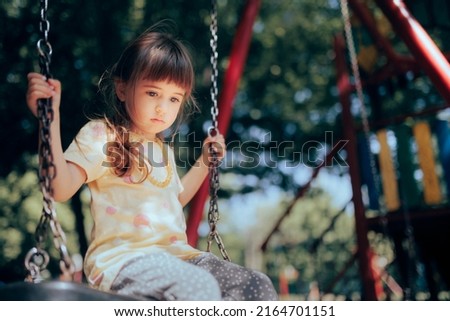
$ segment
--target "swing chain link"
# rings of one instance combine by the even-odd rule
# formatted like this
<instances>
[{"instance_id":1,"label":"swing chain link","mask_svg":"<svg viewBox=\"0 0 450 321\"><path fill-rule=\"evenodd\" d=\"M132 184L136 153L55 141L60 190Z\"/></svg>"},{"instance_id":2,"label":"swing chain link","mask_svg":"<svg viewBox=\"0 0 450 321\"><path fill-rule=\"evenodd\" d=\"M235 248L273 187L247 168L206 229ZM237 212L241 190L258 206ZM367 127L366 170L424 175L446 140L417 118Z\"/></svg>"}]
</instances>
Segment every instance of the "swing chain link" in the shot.
<instances>
[{"instance_id":1,"label":"swing chain link","mask_svg":"<svg viewBox=\"0 0 450 321\"><path fill-rule=\"evenodd\" d=\"M207 239L207 252L211 251L212 242L215 241L217 244L222 256L224 260L231 261L226 250L222 239L217 230L217 223L220 218L218 207L218 191L220 187L219 178L219 162L217 154L211 143L208 150L211 157L209 164L209 191L210 201L208 214L208 218L210 229ZM210 26L211 36L210 44L211 48L211 57L210 59L212 67L211 80L211 94L212 106L211 108L212 124L207 135L214 136L218 134L218 122L217 117L219 113L217 100L218 92L217 78L218 80L218 66L217 62L218 58L217 43L218 36L217 35L218 24L217 19L217 0L211 0L211 22Z\"/></svg>"},{"instance_id":2,"label":"swing chain link","mask_svg":"<svg viewBox=\"0 0 450 321\"><path fill-rule=\"evenodd\" d=\"M223 258L228 261L230 261L229 255L226 250L222 239L219 234L217 230L217 223L220 218L218 207L218 191L220 187L219 178L219 173L218 168L220 164L217 156L217 152L210 145L209 151L212 157L212 159L209 164L209 185L210 204L208 214L208 218L210 229L207 240L207 251L210 252L213 240L216 242Z\"/></svg>"},{"instance_id":3,"label":"swing chain link","mask_svg":"<svg viewBox=\"0 0 450 321\"><path fill-rule=\"evenodd\" d=\"M35 283L42 281L41 271L45 269L49 261L49 254L42 248L47 237L49 226L53 234L53 240L54 246L58 249L60 256L60 269L65 276L71 276L74 270L74 266L67 250L66 243L66 237L57 219L54 203L53 195L52 182L56 175L56 169L51 148L51 133L50 129L54 116L51 98L38 100L38 119L40 123L40 143L38 153L40 158L38 175L43 197L43 208L41 216L35 232L36 246L27 253L25 260L25 266L30 273L25 280ZM50 28L50 24L47 18L48 0L40 0L40 15L41 19L40 24L40 30L42 34L42 38L38 40L37 47L39 55L39 63L42 73L47 79L51 78L50 68L52 49L48 39L48 33Z\"/></svg>"},{"instance_id":4,"label":"swing chain link","mask_svg":"<svg viewBox=\"0 0 450 321\"><path fill-rule=\"evenodd\" d=\"M354 79L354 84L360 106L362 125L366 144L369 150L369 162L372 176L375 182L377 198L378 200L380 194L378 187L380 183L380 179L377 173L376 165L374 157L370 150L371 149L370 144L371 140L370 135L370 127L368 119L368 115L365 102L361 78L360 75L358 63L350 19L348 4L348 0L340 0L341 12L344 22L344 29L347 46L351 64L352 72Z\"/></svg>"},{"instance_id":5,"label":"swing chain link","mask_svg":"<svg viewBox=\"0 0 450 321\"><path fill-rule=\"evenodd\" d=\"M47 79L51 78L50 69L51 58L52 52L52 48L48 39L48 35L50 28L50 23L47 17L48 4L48 0L40 0L40 19L39 28L42 35L42 38L38 40L37 44L37 48L39 55L39 62L41 69L42 74L46 76Z\"/></svg>"},{"instance_id":6,"label":"swing chain link","mask_svg":"<svg viewBox=\"0 0 450 321\"><path fill-rule=\"evenodd\" d=\"M211 97L212 103L211 112L212 120L212 124L211 128L217 131L218 126L218 122L217 117L219 113L217 98L218 94L218 54L217 45L218 37L217 32L218 28L217 13L217 0L211 0L212 7L211 10L211 21L210 25L211 39L210 38L211 55L210 60L212 68L211 75L211 80L212 84L210 90Z\"/></svg>"}]
</instances>

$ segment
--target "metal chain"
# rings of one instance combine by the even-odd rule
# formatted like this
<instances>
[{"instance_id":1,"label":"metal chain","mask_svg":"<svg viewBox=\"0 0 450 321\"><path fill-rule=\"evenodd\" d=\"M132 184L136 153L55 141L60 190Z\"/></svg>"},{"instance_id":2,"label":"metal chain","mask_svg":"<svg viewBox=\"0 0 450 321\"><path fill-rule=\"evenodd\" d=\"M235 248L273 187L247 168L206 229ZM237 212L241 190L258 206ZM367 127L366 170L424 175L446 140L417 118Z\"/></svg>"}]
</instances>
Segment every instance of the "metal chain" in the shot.
<instances>
[{"instance_id":1,"label":"metal chain","mask_svg":"<svg viewBox=\"0 0 450 321\"><path fill-rule=\"evenodd\" d=\"M365 102L359 70L358 65L352 32L351 28L350 19L348 8L348 0L341 0L341 12L344 19L344 27L346 40L350 57L351 64L355 87L358 99L361 105L361 115L364 133L365 133L367 142L370 149L370 125L369 127L367 108L366 110ZM372 155L370 158L370 163L372 171L372 175L376 178L375 162Z\"/></svg>"},{"instance_id":2,"label":"metal chain","mask_svg":"<svg viewBox=\"0 0 450 321\"><path fill-rule=\"evenodd\" d=\"M217 152L209 145L209 152L212 159L209 164L209 186L210 204L208 214L208 218L210 230L207 240L207 251L210 252L212 243L214 240L216 242L223 258L228 261L230 260L221 237L220 236L217 230L217 222L219 221L220 217L218 209L218 191L220 187L219 180L219 173L218 168L220 164L218 159ZM212 50L210 59L212 67L211 79L212 83L211 88L211 94L212 106L211 108L212 124L207 135L214 136L218 134L218 122L217 118L219 111L217 102L218 90L217 82L218 76L218 69L217 62L218 58L217 43L218 38L217 33L218 26L217 19L217 0L211 0L212 7L211 10L211 22L210 26L211 36L210 45Z\"/></svg>"},{"instance_id":3,"label":"metal chain","mask_svg":"<svg viewBox=\"0 0 450 321\"><path fill-rule=\"evenodd\" d=\"M212 147L210 147L210 153L212 156L212 160L209 165L209 180L210 188L209 186L210 204L208 214L208 218L210 229L207 241L207 251L210 252L213 240L216 242L223 258L228 261L231 261L226 250L222 239L219 234L217 230L217 223L220 218L218 207L218 191L220 187L219 180L219 173L218 169L219 165L219 161L217 156L217 152L214 151Z\"/></svg>"},{"instance_id":4,"label":"metal chain","mask_svg":"<svg viewBox=\"0 0 450 321\"><path fill-rule=\"evenodd\" d=\"M369 162L372 176L374 180L375 190L378 202L379 204L379 197L380 193L379 189L380 183L380 179L377 173L376 165L374 157L370 150L370 127L368 119L368 115L366 107L360 75L354 42L351 28L350 17L348 9L348 0L340 0L341 11L344 21L344 28L347 45L354 79L354 83L358 99L361 109L361 115L363 130L369 153ZM387 211L383 210L384 214Z\"/></svg>"},{"instance_id":5,"label":"metal chain","mask_svg":"<svg viewBox=\"0 0 450 321\"><path fill-rule=\"evenodd\" d=\"M39 55L39 62L41 69L41 73L47 77L47 79L51 77L50 70L51 57L52 53L52 48L48 40L48 35L50 28L50 23L47 18L48 2L47 0L40 0L40 19L39 28L42 35L42 38L38 40L37 44L37 48Z\"/></svg>"},{"instance_id":6,"label":"metal chain","mask_svg":"<svg viewBox=\"0 0 450 321\"><path fill-rule=\"evenodd\" d=\"M51 146L51 132L50 127L54 117L51 98L38 100L38 119L40 123L40 139L39 152L40 162L38 175L43 197L43 208L41 217L35 232L36 246L29 251L25 258L25 266L30 273L25 280L35 283L41 282L42 278L40 272L45 269L49 261L49 254L42 248L47 237L49 226L53 234L53 243L58 250L60 255L60 268L63 274L70 277L73 273L74 269L72 261L68 253L66 243L66 237L57 219L53 198L52 181L56 175L56 168L53 161L53 156ZM37 41L37 48L39 55L39 63L42 73L47 79L51 78L50 68L52 48L48 40L48 35L50 27L50 23L47 18L48 0L40 0L40 31L43 37Z\"/></svg>"},{"instance_id":7,"label":"metal chain","mask_svg":"<svg viewBox=\"0 0 450 321\"><path fill-rule=\"evenodd\" d=\"M211 53L210 62L212 67L211 76L211 85L210 92L212 103L211 111L212 121L212 125L210 129L210 133L212 135L211 130L218 131L218 122L217 117L219 112L217 99L218 93L218 86L217 82L218 78L218 56L217 43L218 37L217 32L218 28L217 13L217 0L211 0L211 6L212 4L211 13L211 20L210 27L211 37L210 41Z\"/></svg>"}]
</instances>

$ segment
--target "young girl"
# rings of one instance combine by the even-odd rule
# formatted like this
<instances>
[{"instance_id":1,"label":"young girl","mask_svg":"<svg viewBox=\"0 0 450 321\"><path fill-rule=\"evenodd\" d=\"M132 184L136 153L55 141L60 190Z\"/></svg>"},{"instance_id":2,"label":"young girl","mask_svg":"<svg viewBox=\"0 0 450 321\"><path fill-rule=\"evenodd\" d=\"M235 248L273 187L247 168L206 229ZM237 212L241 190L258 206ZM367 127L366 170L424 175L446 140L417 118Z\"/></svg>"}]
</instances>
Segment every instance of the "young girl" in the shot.
<instances>
[{"instance_id":1,"label":"young girl","mask_svg":"<svg viewBox=\"0 0 450 321\"><path fill-rule=\"evenodd\" d=\"M194 73L190 57L184 45L168 33L149 29L129 44L109 73L100 83L102 90L109 93L110 100L104 118L90 121L82 128L66 151L62 150L60 132L60 119L61 83L54 79L47 80L39 73L29 73L28 80L27 103L33 114L37 114L37 99L52 97L54 117L51 127L53 157L57 174L53 181L54 201L66 201L86 182L91 192L91 211L94 222L90 245L86 254L84 270L90 285L99 289L137 297L164 300L277 300L277 295L269 278L265 275L218 258L210 253L201 251L190 246L187 241L183 208L192 198L207 175L209 160L208 148L203 148L202 155L181 180L177 174L173 150L162 142L162 133L179 123L186 107L193 104ZM203 147L213 144L220 160L224 155L224 138L220 134L205 139Z\"/></svg>"}]
</instances>

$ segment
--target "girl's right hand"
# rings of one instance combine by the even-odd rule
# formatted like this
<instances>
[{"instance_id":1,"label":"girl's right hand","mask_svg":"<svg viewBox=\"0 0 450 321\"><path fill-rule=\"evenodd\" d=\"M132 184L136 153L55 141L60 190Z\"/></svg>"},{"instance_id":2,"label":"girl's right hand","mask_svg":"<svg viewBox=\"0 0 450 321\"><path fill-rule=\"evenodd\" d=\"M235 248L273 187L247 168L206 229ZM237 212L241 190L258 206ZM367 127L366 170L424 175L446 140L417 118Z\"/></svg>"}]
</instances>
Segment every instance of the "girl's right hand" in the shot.
<instances>
[{"instance_id":1,"label":"girl's right hand","mask_svg":"<svg viewBox=\"0 0 450 321\"><path fill-rule=\"evenodd\" d=\"M61 98L61 84L58 80L54 79L48 79L48 82L42 74L32 72L27 75L28 81L28 87L26 95L26 101L29 108L33 114L37 117L37 100L44 98L52 98L52 105L54 112L59 111L59 109Z\"/></svg>"}]
</instances>

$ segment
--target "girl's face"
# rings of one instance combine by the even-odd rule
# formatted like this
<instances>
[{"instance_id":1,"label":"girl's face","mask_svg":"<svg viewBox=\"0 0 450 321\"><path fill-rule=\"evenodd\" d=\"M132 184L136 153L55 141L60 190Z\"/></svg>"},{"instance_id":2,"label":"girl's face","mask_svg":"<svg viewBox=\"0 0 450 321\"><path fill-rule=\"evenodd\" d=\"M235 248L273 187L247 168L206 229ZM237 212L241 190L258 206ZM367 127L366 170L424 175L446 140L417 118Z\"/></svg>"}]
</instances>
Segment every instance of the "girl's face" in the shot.
<instances>
[{"instance_id":1,"label":"girl's face","mask_svg":"<svg viewBox=\"0 0 450 321\"><path fill-rule=\"evenodd\" d=\"M132 97L124 97L131 103L131 107L133 123L133 130L143 134L149 139L154 139L155 135L169 128L175 122L186 94L184 89L171 82L163 81L140 80L136 84Z\"/></svg>"}]
</instances>

